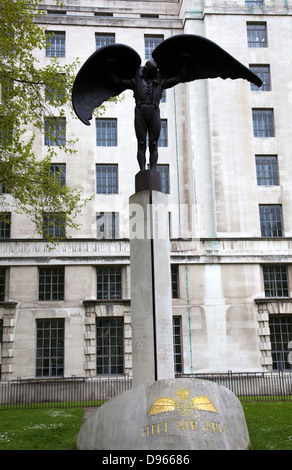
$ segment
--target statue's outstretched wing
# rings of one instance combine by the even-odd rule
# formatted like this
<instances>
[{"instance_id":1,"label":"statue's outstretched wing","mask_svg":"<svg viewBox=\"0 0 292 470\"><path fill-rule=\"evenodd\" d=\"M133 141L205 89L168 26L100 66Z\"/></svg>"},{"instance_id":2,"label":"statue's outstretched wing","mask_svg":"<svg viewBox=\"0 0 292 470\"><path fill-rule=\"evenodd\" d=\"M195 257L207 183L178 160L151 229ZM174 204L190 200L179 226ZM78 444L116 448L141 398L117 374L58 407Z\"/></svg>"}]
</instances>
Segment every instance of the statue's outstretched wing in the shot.
<instances>
[{"instance_id":1,"label":"statue's outstretched wing","mask_svg":"<svg viewBox=\"0 0 292 470\"><path fill-rule=\"evenodd\" d=\"M194 408L200 410L216 412L218 412L217 410L211 401L205 396L202 396L194 398L191 400L194 405Z\"/></svg>"},{"instance_id":2,"label":"statue's outstretched wing","mask_svg":"<svg viewBox=\"0 0 292 470\"><path fill-rule=\"evenodd\" d=\"M130 47L122 44L112 44L98 49L88 58L81 68L76 76L73 86L72 95L72 101L74 110L81 121L87 125L91 125L89 121L92 117L93 110L98 107L105 101L123 92L127 87L125 82L131 80L134 76L141 63L141 59L138 53ZM119 83L114 79L119 78Z\"/></svg>"},{"instance_id":3,"label":"statue's outstretched wing","mask_svg":"<svg viewBox=\"0 0 292 470\"><path fill-rule=\"evenodd\" d=\"M260 87L262 83L259 77L252 72L236 59L212 41L200 36L187 34L183 34L170 37L159 44L152 52L153 59L157 62L162 78L166 80L170 80L177 77L183 69L183 76L180 82L188 82L199 79L214 78L219 77L224 79L228 78L235 79L243 78L249 81Z\"/></svg>"},{"instance_id":4,"label":"statue's outstretched wing","mask_svg":"<svg viewBox=\"0 0 292 470\"><path fill-rule=\"evenodd\" d=\"M148 413L148 415L152 415L160 413L169 411L173 411L175 408L175 399L165 397L161 397L155 401Z\"/></svg>"}]
</instances>

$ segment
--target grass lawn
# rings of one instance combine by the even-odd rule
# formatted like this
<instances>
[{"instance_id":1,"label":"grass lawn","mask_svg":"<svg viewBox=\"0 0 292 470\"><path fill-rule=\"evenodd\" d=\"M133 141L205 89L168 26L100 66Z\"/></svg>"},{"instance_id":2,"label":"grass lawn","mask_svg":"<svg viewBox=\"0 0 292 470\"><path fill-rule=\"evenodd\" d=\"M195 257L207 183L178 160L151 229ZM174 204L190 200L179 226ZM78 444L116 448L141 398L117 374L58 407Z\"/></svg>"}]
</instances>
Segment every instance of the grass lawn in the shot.
<instances>
[{"instance_id":1,"label":"grass lawn","mask_svg":"<svg viewBox=\"0 0 292 470\"><path fill-rule=\"evenodd\" d=\"M0 450L74 450L77 436L83 421L84 408L48 408L44 409L10 410L0 411ZM251 450L292 450L292 401L289 402L259 402L243 403L243 407L251 440Z\"/></svg>"},{"instance_id":2,"label":"grass lawn","mask_svg":"<svg viewBox=\"0 0 292 470\"><path fill-rule=\"evenodd\" d=\"M83 421L84 412L84 408L49 408L45 409L36 409L10 410L0 411L0 450L74 450L77 436Z\"/></svg>"},{"instance_id":3,"label":"grass lawn","mask_svg":"<svg viewBox=\"0 0 292 470\"><path fill-rule=\"evenodd\" d=\"M260 402L242 403L243 408L245 415L251 442L250 450L292 450L292 401L288 401L286 402Z\"/></svg>"}]
</instances>

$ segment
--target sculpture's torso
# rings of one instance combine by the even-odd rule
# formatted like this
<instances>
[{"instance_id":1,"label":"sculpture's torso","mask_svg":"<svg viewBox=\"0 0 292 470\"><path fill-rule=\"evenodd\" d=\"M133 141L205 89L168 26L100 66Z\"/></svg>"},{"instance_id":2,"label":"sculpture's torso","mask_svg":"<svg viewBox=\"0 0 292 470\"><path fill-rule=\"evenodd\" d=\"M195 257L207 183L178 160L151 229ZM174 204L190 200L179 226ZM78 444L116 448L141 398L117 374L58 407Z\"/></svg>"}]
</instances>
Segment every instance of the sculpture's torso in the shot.
<instances>
[{"instance_id":1,"label":"sculpture's torso","mask_svg":"<svg viewBox=\"0 0 292 470\"><path fill-rule=\"evenodd\" d=\"M159 106L160 101L162 93L161 80L158 73L155 78L147 78L143 73L143 66L137 72L135 78L135 82L134 95L137 105L146 104L150 105Z\"/></svg>"}]
</instances>

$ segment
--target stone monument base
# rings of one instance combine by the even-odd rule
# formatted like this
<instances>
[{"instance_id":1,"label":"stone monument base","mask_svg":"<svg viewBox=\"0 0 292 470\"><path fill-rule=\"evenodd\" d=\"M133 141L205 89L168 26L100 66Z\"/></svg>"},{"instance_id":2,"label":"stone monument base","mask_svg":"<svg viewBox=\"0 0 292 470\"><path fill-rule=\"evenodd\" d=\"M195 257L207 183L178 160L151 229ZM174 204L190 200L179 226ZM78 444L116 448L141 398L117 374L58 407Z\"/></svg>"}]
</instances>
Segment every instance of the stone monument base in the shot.
<instances>
[{"instance_id":1,"label":"stone monument base","mask_svg":"<svg viewBox=\"0 0 292 470\"><path fill-rule=\"evenodd\" d=\"M242 407L236 396L228 389L213 382L197 379L189 378L185 379L169 379L138 386L112 399L99 408L83 425L79 433L76 446L80 450L239 450L246 450L249 445L249 435Z\"/></svg>"}]
</instances>

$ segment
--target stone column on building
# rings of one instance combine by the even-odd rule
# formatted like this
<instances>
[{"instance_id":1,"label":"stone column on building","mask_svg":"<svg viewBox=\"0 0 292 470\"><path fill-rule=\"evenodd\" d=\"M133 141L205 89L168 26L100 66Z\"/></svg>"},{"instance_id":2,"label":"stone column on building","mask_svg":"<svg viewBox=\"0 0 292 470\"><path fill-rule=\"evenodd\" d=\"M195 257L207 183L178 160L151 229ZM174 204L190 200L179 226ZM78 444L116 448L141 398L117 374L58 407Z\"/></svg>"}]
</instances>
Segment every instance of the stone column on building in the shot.
<instances>
[{"instance_id":1,"label":"stone column on building","mask_svg":"<svg viewBox=\"0 0 292 470\"><path fill-rule=\"evenodd\" d=\"M0 318L2 317L3 321L3 332L1 352L1 380L8 380L11 378L13 371L13 358L14 352L15 330L15 321L17 302L0 302L0 309L2 310L2 314Z\"/></svg>"}]
</instances>

